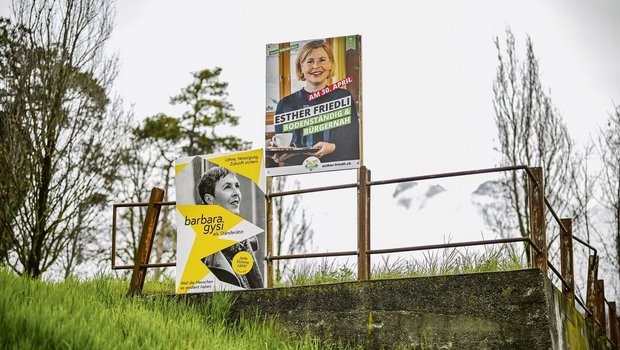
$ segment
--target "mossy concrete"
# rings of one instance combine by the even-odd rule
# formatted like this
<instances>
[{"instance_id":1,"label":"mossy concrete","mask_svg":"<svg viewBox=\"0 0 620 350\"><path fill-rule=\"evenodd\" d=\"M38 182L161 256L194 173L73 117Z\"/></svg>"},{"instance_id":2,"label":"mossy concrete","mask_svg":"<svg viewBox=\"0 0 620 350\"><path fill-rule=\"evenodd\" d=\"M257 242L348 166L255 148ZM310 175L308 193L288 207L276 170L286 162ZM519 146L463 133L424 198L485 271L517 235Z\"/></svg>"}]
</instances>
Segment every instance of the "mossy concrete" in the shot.
<instances>
[{"instance_id":1,"label":"mossy concrete","mask_svg":"<svg viewBox=\"0 0 620 350\"><path fill-rule=\"evenodd\" d=\"M289 328L302 334L308 331L324 340L338 340L367 349L604 349L610 348L603 338L588 329L582 315L575 310L538 269L431 277L410 278L279 288L234 292L235 300L231 316L257 312L264 317L274 317ZM196 295L187 297L196 302L208 296Z\"/></svg>"}]
</instances>

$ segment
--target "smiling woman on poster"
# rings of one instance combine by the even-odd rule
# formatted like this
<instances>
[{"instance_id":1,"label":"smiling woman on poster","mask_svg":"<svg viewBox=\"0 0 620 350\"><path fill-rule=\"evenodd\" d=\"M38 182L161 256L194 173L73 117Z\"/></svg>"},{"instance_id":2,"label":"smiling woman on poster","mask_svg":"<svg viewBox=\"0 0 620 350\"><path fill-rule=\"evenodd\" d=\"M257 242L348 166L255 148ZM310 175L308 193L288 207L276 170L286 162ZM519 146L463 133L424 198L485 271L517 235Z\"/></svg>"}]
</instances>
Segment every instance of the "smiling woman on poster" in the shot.
<instances>
[{"instance_id":1,"label":"smiling woman on poster","mask_svg":"<svg viewBox=\"0 0 620 350\"><path fill-rule=\"evenodd\" d=\"M359 125L358 116L354 100L348 90L338 88L331 90L327 82L334 74L334 54L329 44L323 40L313 40L305 44L301 49L297 57L295 67L298 80L305 81L305 87L281 99L277 104L275 116L298 110L306 109L305 113L318 117L314 120L331 120L315 127L289 129L282 123L276 123L275 128L276 135L284 133L292 133L291 145L295 147L308 147L318 149L314 152L300 154L284 153L277 153L272 157L276 164L271 166L301 165L309 156L319 158L321 163L359 159ZM344 118L337 118L327 114L340 111L330 109L335 105L329 102L338 101L348 101L349 105ZM313 106L317 107L308 109Z\"/></svg>"},{"instance_id":2,"label":"smiling woman on poster","mask_svg":"<svg viewBox=\"0 0 620 350\"><path fill-rule=\"evenodd\" d=\"M244 288L260 288L264 287L262 274L254 252L258 249L258 240L253 237L235 244L204 258L204 263L215 276L221 281ZM197 187L203 204L210 205L218 205L236 215L240 215L241 204L243 197L237 174L224 167L216 166L206 171L201 177ZM249 269L242 274L235 271L234 264L235 258L245 253L251 262Z\"/></svg>"}]
</instances>

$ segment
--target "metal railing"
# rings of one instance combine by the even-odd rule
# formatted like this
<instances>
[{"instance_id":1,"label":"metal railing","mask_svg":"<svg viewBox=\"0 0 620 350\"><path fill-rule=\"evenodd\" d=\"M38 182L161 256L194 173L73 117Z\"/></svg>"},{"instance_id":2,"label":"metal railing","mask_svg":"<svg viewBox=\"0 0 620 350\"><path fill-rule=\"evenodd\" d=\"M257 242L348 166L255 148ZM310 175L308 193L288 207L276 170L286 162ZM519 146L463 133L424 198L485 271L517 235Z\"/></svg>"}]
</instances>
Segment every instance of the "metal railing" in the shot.
<instances>
[{"instance_id":1,"label":"metal railing","mask_svg":"<svg viewBox=\"0 0 620 350\"><path fill-rule=\"evenodd\" d=\"M597 279L598 269L598 257L596 249L588 243L572 234L572 219L560 218L544 194L544 185L542 168L533 168L525 166L509 166L503 167L444 173L376 181L370 181L370 171L362 166L359 171L357 183L303 189L267 194L268 207L268 218L271 217L272 208L271 198L351 188L358 188L358 251L349 251L322 253L306 253L276 256L272 254L271 245L272 237L268 232L268 254L266 259L268 266L268 287L273 287L273 261L282 260L357 255L358 280L370 280L370 255L377 254L397 253L492 244L503 244L517 242L526 242L531 250L531 259L532 267L539 268L546 274L549 269L561 282L561 290L571 304L579 303L585 311L587 320L593 327L597 326L603 334L607 335L603 281ZM530 224L529 230L532 237L526 237L464 242L381 249L370 249L370 199L370 187L376 186L434 179L484 174L523 170L528 176L528 189ZM587 296L585 304L575 293L574 265L573 260L573 240L587 247L592 253L588 270ZM548 260L545 209L549 211L560 228L560 244L561 272ZM618 336L620 323L615 310L615 303L607 302L608 309L610 310L609 339L616 347L619 342ZM269 222L267 230L271 230ZM613 313L610 309L614 306Z\"/></svg>"},{"instance_id":2,"label":"metal railing","mask_svg":"<svg viewBox=\"0 0 620 350\"><path fill-rule=\"evenodd\" d=\"M590 325L599 329L602 335L606 336L609 329L608 339L617 347L619 342L620 324L616 310L616 304L605 299L604 290L604 282L598 278L598 259L597 250L587 242L573 235L572 230L572 219L560 218L544 195L544 185L542 169L538 167L512 166L435 174L376 181L371 181L370 170L363 166L358 171L358 182L352 183L271 193L271 178L268 178L266 238L267 236L267 287L273 287L273 262L279 260L349 256L357 256L358 281L371 279L370 259L371 255L497 244L524 242L530 249L532 267L541 269L547 275L549 268L561 282L561 291L573 306L577 302L585 311L587 320ZM510 238L379 249L371 249L370 216L370 191L372 187L408 182L502 172L523 170L527 175L528 199L530 222L529 230L531 237ZM344 189L357 188L357 207L358 215L357 250L279 255L273 255L273 231L272 226L273 198ZM160 210L163 205L175 205L177 202L163 202L163 190L154 188L148 203L113 204L112 245L112 270L133 269L129 295L141 293L147 268L176 266L176 262L162 263L148 263ZM134 265L116 265L116 220L117 208L124 207L147 207L147 212ZM584 246L592 252L589 256L586 303L575 295L575 288L573 254L573 240ZM560 250L561 272L548 261L548 249L546 239L545 209L549 211L560 228ZM606 317L606 309L609 310L609 323Z\"/></svg>"},{"instance_id":3,"label":"metal railing","mask_svg":"<svg viewBox=\"0 0 620 350\"><path fill-rule=\"evenodd\" d=\"M531 247L533 256L537 259L537 267L547 271L544 229L531 230L537 233L534 239L527 237L490 240L408 247L399 247L384 249L370 249L370 187L409 182L492 173L522 170L527 173L530 180L542 182L542 170L538 168L531 169L526 166L506 166L508 167L491 168L434 174L375 181L370 181L370 171L365 167L361 167L358 174L358 183L352 183L271 193L267 193L267 216L269 220L272 215L272 199L278 197L337 190L342 189L357 188L358 192L358 251L350 251L323 253L307 253L277 256L272 255L271 243L273 240L269 232L273 230L269 221L267 226L267 245L268 253L266 258L268 265L267 279L268 287L273 287L273 274L272 261L279 260L298 259L337 256L347 256L358 255L358 280L366 280L370 278L370 255L459 247L518 242L525 242ZM543 213L542 202L542 187L536 182L532 182L531 190L540 200L529 207L531 211Z\"/></svg>"}]
</instances>

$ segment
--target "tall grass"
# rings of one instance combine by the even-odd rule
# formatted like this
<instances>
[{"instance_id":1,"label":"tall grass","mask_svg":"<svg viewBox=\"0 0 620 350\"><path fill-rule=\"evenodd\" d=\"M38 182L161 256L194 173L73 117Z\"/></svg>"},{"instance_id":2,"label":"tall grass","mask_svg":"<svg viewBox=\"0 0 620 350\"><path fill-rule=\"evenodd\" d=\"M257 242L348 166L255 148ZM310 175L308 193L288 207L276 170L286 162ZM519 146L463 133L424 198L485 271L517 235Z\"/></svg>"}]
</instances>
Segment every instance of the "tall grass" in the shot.
<instances>
[{"instance_id":1,"label":"tall grass","mask_svg":"<svg viewBox=\"0 0 620 350\"><path fill-rule=\"evenodd\" d=\"M313 349L336 348L319 342L308 335L302 339L292 335L274 321L261 319L252 315L233 321L227 318L232 301L229 293L215 293L209 301L197 306L167 297L129 298L125 295L129 281L102 276L89 281L68 280L58 283L49 283L17 276L0 267L0 348L5 349L189 349L197 348L222 349Z\"/></svg>"},{"instance_id":2,"label":"tall grass","mask_svg":"<svg viewBox=\"0 0 620 350\"><path fill-rule=\"evenodd\" d=\"M496 246L486 247L482 250L472 250L465 248L452 248L425 252L421 258L405 258L401 257L391 260L388 256L373 264L371 274L373 279L383 279L445 275L493 271L505 271L523 269L526 265L521 257L509 244ZM356 281L356 264L338 264L333 260L324 260L318 264L297 264L290 267L285 272L283 280L276 286L289 286Z\"/></svg>"},{"instance_id":3,"label":"tall grass","mask_svg":"<svg viewBox=\"0 0 620 350\"><path fill-rule=\"evenodd\" d=\"M379 279L383 278L412 277L445 275L480 272L501 271L505 271L523 269L526 265L521 257L508 245L499 245L501 246L487 247L482 250L472 250L465 248L458 249L454 248L439 250L425 252L421 259L410 259L408 260L400 258L392 261L385 257L380 263L373 266L373 278Z\"/></svg>"}]
</instances>

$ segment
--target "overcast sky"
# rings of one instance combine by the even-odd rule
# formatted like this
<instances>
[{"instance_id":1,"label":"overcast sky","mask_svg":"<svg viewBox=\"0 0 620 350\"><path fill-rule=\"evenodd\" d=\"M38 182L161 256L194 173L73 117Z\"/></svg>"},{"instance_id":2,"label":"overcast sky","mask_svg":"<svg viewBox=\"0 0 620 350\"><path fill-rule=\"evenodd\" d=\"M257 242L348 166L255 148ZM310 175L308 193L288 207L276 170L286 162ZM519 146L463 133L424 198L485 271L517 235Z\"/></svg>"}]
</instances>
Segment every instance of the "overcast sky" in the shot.
<instances>
[{"instance_id":1,"label":"overcast sky","mask_svg":"<svg viewBox=\"0 0 620 350\"><path fill-rule=\"evenodd\" d=\"M496 132L492 107L492 83L498 63L493 37L504 38L506 25L511 27L522 55L526 33L531 36L539 62L542 81L565 120L573 137L582 144L605 123L613 101L620 102L620 1L611 0L417 1L340 1L318 2L268 1L157 1L134 0L118 2L116 28L108 49L119 55L121 68L115 87L128 106L132 104L137 118L141 118L161 112L178 114L182 111L169 105L169 97L176 94L191 81L190 72L218 66L223 68L222 80L229 82L229 98L241 120L234 133L262 148L265 108L265 44L355 34L363 36L363 77L364 163L373 171L373 180L497 166ZM314 205L315 224L325 219L333 223L333 212L354 204L354 193L352 201L321 195ZM382 210L395 211L395 201L390 198L394 187L372 196L374 201L391 201L394 205ZM321 174L325 182L356 179L353 171L334 176ZM1 0L0 15L6 15L9 7L7 0ZM355 229L355 219L342 227L345 233ZM389 221L378 228L398 229L399 225Z\"/></svg>"},{"instance_id":2,"label":"overcast sky","mask_svg":"<svg viewBox=\"0 0 620 350\"><path fill-rule=\"evenodd\" d=\"M493 120L491 86L497 64L493 36L504 37L505 26L510 26L522 48L527 33L532 37L539 60L543 85L550 90L553 101L564 117L573 136L581 143L603 123L612 107L612 98L620 103L620 2L614 0L598 1L426 1L407 2L387 0L379 2L345 1L312 4L286 1L123 1L118 4L117 25L110 47L119 54L122 69L116 87L127 103L133 103L137 118L161 112L179 112L168 104L169 98L190 82L190 72L217 66L223 67L222 79L230 83L230 99L241 118L241 126L234 131L260 147L263 139L265 79L265 44L361 33L363 42L363 103L365 164L380 178L458 169L494 166L497 162L497 153L493 151L496 132Z\"/></svg>"},{"instance_id":3,"label":"overcast sky","mask_svg":"<svg viewBox=\"0 0 620 350\"><path fill-rule=\"evenodd\" d=\"M157 1L134 0L118 2L116 26L109 48L120 56L121 71L116 83L117 91L140 118L163 112L178 114L180 110L168 104L170 98L191 81L190 73L204 68L223 67L222 79L229 82L229 97L242 121L235 133L261 147L263 137L265 89L265 44L361 33L363 42L363 76L364 162L378 178L492 166L497 163L497 154L494 150L496 135L492 105L492 83L497 64L493 36L503 38L505 27L510 26L521 48L527 33L531 36L539 59L543 85L550 90L553 101L565 119L570 131L580 143L604 124L613 100L620 102L620 2L615 0L575 1L558 0L512 1L343 1L306 3L285 1ZM6 15L9 7L7 0L2 0L0 14Z\"/></svg>"}]
</instances>

